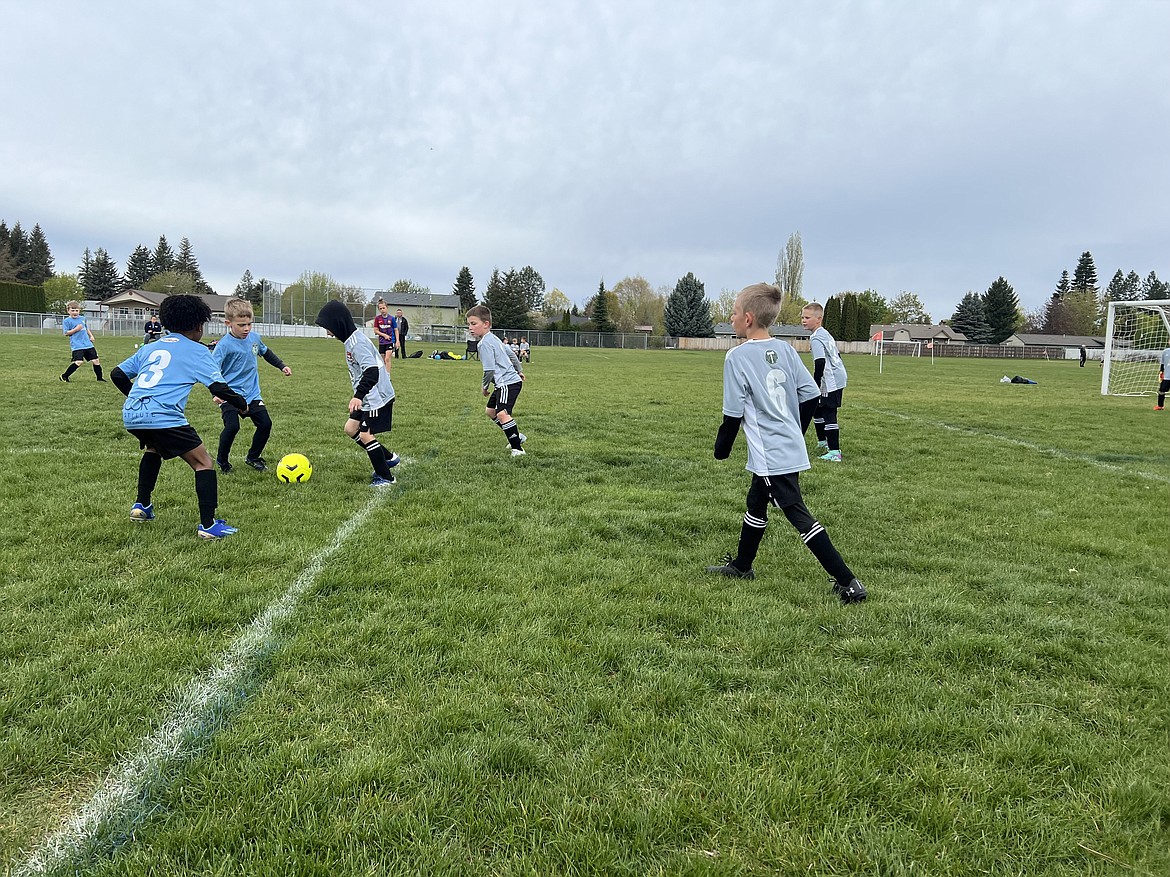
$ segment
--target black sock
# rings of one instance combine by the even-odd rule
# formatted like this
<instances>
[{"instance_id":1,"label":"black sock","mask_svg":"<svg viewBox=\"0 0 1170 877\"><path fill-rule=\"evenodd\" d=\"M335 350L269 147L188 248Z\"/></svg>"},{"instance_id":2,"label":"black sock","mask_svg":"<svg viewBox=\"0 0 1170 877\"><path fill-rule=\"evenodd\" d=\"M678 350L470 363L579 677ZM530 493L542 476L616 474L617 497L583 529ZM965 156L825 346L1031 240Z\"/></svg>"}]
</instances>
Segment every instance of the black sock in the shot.
<instances>
[{"instance_id":1,"label":"black sock","mask_svg":"<svg viewBox=\"0 0 1170 877\"><path fill-rule=\"evenodd\" d=\"M217 479L215 469L195 471L195 484L198 501L200 520L203 527L208 528L214 524L215 518L215 512L218 502Z\"/></svg>"},{"instance_id":2,"label":"black sock","mask_svg":"<svg viewBox=\"0 0 1170 877\"><path fill-rule=\"evenodd\" d=\"M750 571L764 535L767 523L766 519L757 518L749 514L745 514L741 529L741 533L736 557L731 564L743 572Z\"/></svg>"},{"instance_id":3,"label":"black sock","mask_svg":"<svg viewBox=\"0 0 1170 877\"><path fill-rule=\"evenodd\" d=\"M141 459L139 469L136 502L144 506L150 506L151 498L161 468L162 460L161 455L154 453L144 453Z\"/></svg>"},{"instance_id":4,"label":"black sock","mask_svg":"<svg viewBox=\"0 0 1170 877\"><path fill-rule=\"evenodd\" d=\"M393 480L393 475L388 464L388 457L385 450L375 437L368 443L363 443L359 437L355 437L355 441L366 451L375 472L378 476L388 480Z\"/></svg>"},{"instance_id":5,"label":"black sock","mask_svg":"<svg viewBox=\"0 0 1170 877\"><path fill-rule=\"evenodd\" d=\"M854 577L852 572L832 543L827 533L818 522L810 532L800 535L803 541L829 575L842 584L847 585Z\"/></svg>"},{"instance_id":6,"label":"black sock","mask_svg":"<svg viewBox=\"0 0 1170 877\"><path fill-rule=\"evenodd\" d=\"M813 422L817 437L819 443L826 440L825 429L825 424L823 419L814 419Z\"/></svg>"},{"instance_id":7,"label":"black sock","mask_svg":"<svg viewBox=\"0 0 1170 877\"><path fill-rule=\"evenodd\" d=\"M506 426L502 426L504 433L507 438L512 449L517 450L521 449L521 443L519 437L519 430L515 420L511 420Z\"/></svg>"},{"instance_id":8,"label":"black sock","mask_svg":"<svg viewBox=\"0 0 1170 877\"><path fill-rule=\"evenodd\" d=\"M825 426L825 437L830 451L839 451L840 445L839 428L830 426Z\"/></svg>"},{"instance_id":9,"label":"black sock","mask_svg":"<svg viewBox=\"0 0 1170 877\"><path fill-rule=\"evenodd\" d=\"M64 378L68 379L74 372L78 370L79 366L75 363L71 363L66 370L63 375Z\"/></svg>"},{"instance_id":10,"label":"black sock","mask_svg":"<svg viewBox=\"0 0 1170 877\"><path fill-rule=\"evenodd\" d=\"M98 364L94 364L93 368L98 381L104 381L102 367Z\"/></svg>"}]
</instances>

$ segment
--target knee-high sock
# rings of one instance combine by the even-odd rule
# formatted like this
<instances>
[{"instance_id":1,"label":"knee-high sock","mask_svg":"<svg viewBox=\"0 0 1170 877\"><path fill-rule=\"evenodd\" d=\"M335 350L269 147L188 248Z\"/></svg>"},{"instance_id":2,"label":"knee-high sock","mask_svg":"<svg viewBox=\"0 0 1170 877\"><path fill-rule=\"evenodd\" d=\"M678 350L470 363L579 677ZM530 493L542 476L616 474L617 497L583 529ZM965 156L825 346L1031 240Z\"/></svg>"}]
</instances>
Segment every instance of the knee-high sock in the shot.
<instances>
[{"instance_id":1,"label":"knee-high sock","mask_svg":"<svg viewBox=\"0 0 1170 877\"><path fill-rule=\"evenodd\" d=\"M735 567L743 571L747 571L751 569L767 526L767 519L754 516L749 512L744 516L736 557L732 562Z\"/></svg>"},{"instance_id":2,"label":"knee-high sock","mask_svg":"<svg viewBox=\"0 0 1170 877\"><path fill-rule=\"evenodd\" d=\"M514 418L505 424L497 419L496 422L504 433L510 445L514 449L520 449L521 445L518 426Z\"/></svg>"},{"instance_id":3,"label":"knee-high sock","mask_svg":"<svg viewBox=\"0 0 1170 877\"><path fill-rule=\"evenodd\" d=\"M103 380L103 371L101 365L97 363L93 363L93 368L96 376L98 380Z\"/></svg>"},{"instance_id":4,"label":"knee-high sock","mask_svg":"<svg viewBox=\"0 0 1170 877\"><path fill-rule=\"evenodd\" d=\"M366 451L375 473L379 476L388 480L392 479L393 475L388 464L388 457L386 452L375 436L368 442L363 442L359 434L354 437L354 441Z\"/></svg>"},{"instance_id":5,"label":"knee-high sock","mask_svg":"<svg viewBox=\"0 0 1170 877\"><path fill-rule=\"evenodd\" d=\"M825 431L825 422L823 418L817 417L813 417L813 423L817 436L818 442L826 440Z\"/></svg>"},{"instance_id":6,"label":"knee-high sock","mask_svg":"<svg viewBox=\"0 0 1170 877\"><path fill-rule=\"evenodd\" d=\"M200 521L205 528L212 526L215 520L215 512L218 502L217 479L215 469L195 471L195 484L198 501Z\"/></svg>"},{"instance_id":7,"label":"knee-high sock","mask_svg":"<svg viewBox=\"0 0 1170 877\"><path fill-rule=\"evenodd\" d=\"M71 363L63 374L66 379L70 377L74 372L78 370L79 366L75 363Z\"/></svg>"},{"instance_id":8,"label":"knee-high sock","mask_svg":"<svg viewBox=\"0 0 1170 877\"><path fill-rule=\"evenodd\" d=\"M154 453L144 453L141 459L138 476L137 495L136 502L144 506L150 506L151 498L161 468L162 460L161 455Z\"/></svg>"},{"instance_id":9,"label":"knee-high sock","mask_svg":"<svg viewBox=\"0 0 1170 877\"><path fill-rule=\"evenodd\" d=\"M852 572L832 543L827 533L817 521L812 530L801 534L801 538L828 574L842 584L848 584L854 577Z\"/></svg>"},{"instance_id":10,"label":"knee-high sock","mask_svg":"<svg viewBox=\"0 0 1170 877\"><path fill-rule=\"evenodd\" d=\"M835 422L825 422L824 427L825 439L827 442L829 450L834 451L840 450L840 434L839 425Z\"/></svg>"}]
</instances>

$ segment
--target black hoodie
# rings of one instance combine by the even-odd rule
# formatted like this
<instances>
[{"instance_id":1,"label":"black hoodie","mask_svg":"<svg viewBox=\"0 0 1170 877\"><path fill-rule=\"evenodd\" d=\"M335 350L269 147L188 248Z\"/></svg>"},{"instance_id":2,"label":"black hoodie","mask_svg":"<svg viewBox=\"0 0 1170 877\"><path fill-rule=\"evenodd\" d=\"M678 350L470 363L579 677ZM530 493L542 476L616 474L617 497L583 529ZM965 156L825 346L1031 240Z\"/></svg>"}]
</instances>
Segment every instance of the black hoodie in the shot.
<instances>
[{"instance_id":1,"label":"black hoodie","mask_svg":"<svg viewBox=\"0 0 1170 877\"><path fill-rule=\"evenodd\" d=\"M335 300L330 300L321 308L314 323L332 333L337 340L344 342L357 330L351 312L342 302Z\"/></svg>"}]
</instances>

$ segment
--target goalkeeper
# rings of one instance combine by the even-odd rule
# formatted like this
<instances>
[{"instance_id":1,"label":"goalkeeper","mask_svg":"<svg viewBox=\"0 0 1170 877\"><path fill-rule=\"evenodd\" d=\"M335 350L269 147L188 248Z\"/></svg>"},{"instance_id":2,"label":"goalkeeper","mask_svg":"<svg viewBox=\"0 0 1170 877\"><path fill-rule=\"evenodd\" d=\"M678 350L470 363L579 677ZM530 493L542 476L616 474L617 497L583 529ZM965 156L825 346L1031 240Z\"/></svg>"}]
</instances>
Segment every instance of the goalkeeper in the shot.
<instances>
[{"instance_id":1,"label":"goalkeeper","mask_svg":"<svg viewBox=\"0 0 1170 877\"><path fill-rule=\"evenodd\" d=\"M1170 380L1167 379L1167 373L1170 372L1170 347L1167 347L1162 353L1160 358L1159 385L1157 400L1155 410L1163 410L1167 392L1170 392Z\"/></svg>"}]
</instances>

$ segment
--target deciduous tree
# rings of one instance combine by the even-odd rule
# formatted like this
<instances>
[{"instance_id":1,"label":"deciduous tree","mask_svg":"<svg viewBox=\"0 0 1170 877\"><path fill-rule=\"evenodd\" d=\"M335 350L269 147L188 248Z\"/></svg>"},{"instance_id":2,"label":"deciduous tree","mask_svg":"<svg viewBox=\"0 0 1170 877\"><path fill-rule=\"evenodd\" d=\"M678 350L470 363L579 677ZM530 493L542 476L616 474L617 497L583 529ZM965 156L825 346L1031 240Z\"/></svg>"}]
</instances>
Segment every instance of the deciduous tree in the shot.
<instances>
[{"instance_id":1,"label":"deciduous tree","mask_svg":"<svg viewBox=\"0 0 1170 877\"><path fill-rule=\"evenodd\" d=\"M917 294L904 290L889 303L889 310L892 323L918 325L928 325L932 323L932 319Z\"/></svg>"}]
</instances>

